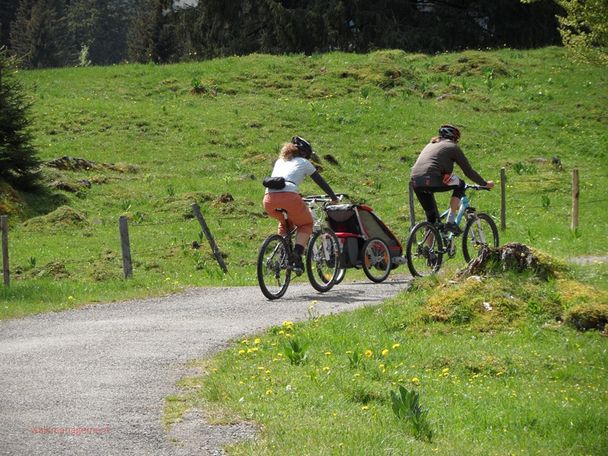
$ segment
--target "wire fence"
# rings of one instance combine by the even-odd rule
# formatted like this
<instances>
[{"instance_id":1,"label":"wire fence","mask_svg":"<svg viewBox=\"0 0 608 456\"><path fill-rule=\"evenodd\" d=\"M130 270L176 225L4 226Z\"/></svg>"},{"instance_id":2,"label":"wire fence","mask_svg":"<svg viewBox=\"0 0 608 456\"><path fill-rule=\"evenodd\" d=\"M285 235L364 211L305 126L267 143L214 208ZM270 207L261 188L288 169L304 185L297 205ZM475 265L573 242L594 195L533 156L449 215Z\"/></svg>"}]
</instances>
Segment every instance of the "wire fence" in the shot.
<instances>
[{"instance_id":1,"label":"wire fence","mask_svg":"<svg viewBox=\"0 0 608 456\"><path fill-rule=\"evenodd\" d=\"M201 247L205 237L212 253L223 272L228 272L223 256L197 204L192 204L192 214L183 214L183 219L149 219L137 215L129 220L124 216L119 218L119 230L121 246L120 254L116 253L113 246L109 246L93 257L83 258L62 258L61 264L80 269L93 268L100 262L123 265L124 278L132 278L133 268L132 251L139 259L149 257L161 257L176 249L180 249L185 252L191 250L193 246ZM512 191L508 194L503 190L501 194L500 208L501 228L507 228L506 209L517 211L535 209L549 209L571 214L571 230L578 229L578 208L586 208L595 205L608 203L608 197L588 200L580 198L580 190L578 182L578 171L573 169L572 192L571 197L561 192L552 201L548 197L539 204L513 204L517 194ZM9 217L3 214L0 218L0 228L2 244L2 266L4 286L8 287L10 283L9 252ZM149 239L144 230L148 228L161 228L170 228L164 231L164 235L172 240L164 245L150 245ZM243 214L226 214L217 220L218 223L235 220L243 220ZM415 222L415 206L411 193L409 199L410 222ZM195 239L186 243L179 235L190 231L195 231ZM104 219L99 224L106 226L115 225L116 220ZM501 171L501 178L506 182L504 167ZM391 195L406 197L405 193L399 192ZM564 199L571 199L571 204L564 204ZM559 206L555 206L555 200L560 202ZM35 258L31 257L30 262L35 263ZM383 192L383 197L392 196ZM258 215L249 213L250 217ZM264 215L260 212L260 218Z\"/></svg>"}]
</instances>

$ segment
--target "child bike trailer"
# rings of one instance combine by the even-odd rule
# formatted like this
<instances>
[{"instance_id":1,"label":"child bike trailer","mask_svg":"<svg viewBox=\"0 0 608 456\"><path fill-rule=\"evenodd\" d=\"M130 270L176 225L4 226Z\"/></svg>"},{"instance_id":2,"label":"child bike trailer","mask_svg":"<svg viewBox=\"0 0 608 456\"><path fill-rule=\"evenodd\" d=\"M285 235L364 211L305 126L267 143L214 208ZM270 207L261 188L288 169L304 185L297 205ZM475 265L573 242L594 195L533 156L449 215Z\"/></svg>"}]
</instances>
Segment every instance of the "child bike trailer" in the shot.
<instances>
[{"instance_id":1,"label":"child bike trailer","mask_svg":"<svg viewBox=\"0 0 608 456\"><path fill-rule=\"evenodd\" d=\"M387 278L391 270L401 264L402 253L403 249L399 241L370 206L360 204L341 204L326 207L328 225L336 233L341 245L341 269L354 268L362 268L369 279L375 282L381 282ZM343 279L344 270L338 279Z\"/></svg>"}]
</instances>

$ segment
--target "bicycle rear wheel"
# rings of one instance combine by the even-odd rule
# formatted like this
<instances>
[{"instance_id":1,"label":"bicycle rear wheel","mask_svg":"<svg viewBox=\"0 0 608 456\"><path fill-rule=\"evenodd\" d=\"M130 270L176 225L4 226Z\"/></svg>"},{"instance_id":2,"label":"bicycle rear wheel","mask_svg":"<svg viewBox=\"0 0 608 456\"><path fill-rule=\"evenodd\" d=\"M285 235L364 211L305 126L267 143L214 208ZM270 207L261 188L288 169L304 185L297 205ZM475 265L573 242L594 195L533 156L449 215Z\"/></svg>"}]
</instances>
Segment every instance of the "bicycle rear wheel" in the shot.
<instances>
[{"instance_id":1,"label":"bicycle rear wheel","mask_svg":"<svg viewBox=\"0 0 608 456\"><path fill-rule=\"evenodd\" d=\"M499 243L499 236L497 227L494 221L488 214L482 213L474 213L469 218L463 232L462 246L464 259L468 263L472 258L476 257L484 246L498 247Z\"/></svg>"},{"instance_id":2,"label":"bicycle rear wheel","mask_svg":"<svg viewBox=\"0 0 608 456\"><path fill-rule=\"evenodd\" d=\"M379 283L385 280L389 275L391 268L391 258L388 245L382 240L378 238L371 238L365 242L362 249L363 255L362 262L365 275L374 282Z\"/></svg>"},{"instance_id":3,"label":"bicycle rear wheel","mask_svg":"<svg viewBox=\"0 0 608 456\"><path fill-rule=\"evenodd\" d=\"M307 273L311 284L318 292L325 292L330 290L334 285L340 269L340 246L338 238L333 231L326 228L313 234L310 239L308 246L306 260L306 265Z\"/></svg>"},{"instance_id":4,"label":"bicycle rear wheel","mask_svg":"<svg viewBox=\"0 0 608 456\"><path fill-rule=\"evenodd\" d=\"M259 285L262 292L268 299L277 299L284 295L289 285L291 276L291 270L289 267L289 250L287 242L282 236L276 234L270 236L263 241L259 251L257 263L257 276Z\"/></svg>"},{"instance_id":5,"label":"bicycle rear wheel","mask_svg":"<svg viewBox=\"0 0 608 456\"><path fill-rule=\"evenodd\" d=\"M406 246L406 256L408 268L413 276L418 277L426 276L436 272L441 268L443 254L442 243L439 231L433 224L426 222L421 222L414 226L408 238Z\"/></svg>"}]
</instances>

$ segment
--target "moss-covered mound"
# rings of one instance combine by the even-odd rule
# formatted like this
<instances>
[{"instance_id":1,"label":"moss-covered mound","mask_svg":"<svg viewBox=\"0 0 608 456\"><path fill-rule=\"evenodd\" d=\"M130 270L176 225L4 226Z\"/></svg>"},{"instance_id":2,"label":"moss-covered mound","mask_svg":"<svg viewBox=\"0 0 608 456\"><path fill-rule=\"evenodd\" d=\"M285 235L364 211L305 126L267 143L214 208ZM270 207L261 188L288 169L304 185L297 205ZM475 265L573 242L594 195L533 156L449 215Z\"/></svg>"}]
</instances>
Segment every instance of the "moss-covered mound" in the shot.
<instances>
[{"instance_id":1,"label":"moss-covered mound","mask_svg":"<svg viewBox=\"0 0 608 456\"><path fill-rule=\"evenodd\" d=\"M418 317L425 323L442 322L457 325L467 325L482 331L514 326L526 321L533 320L543 324L568 324L579 330L595 329L608 332L608 293L602 291L569 278L566 266L554 259L520 244L509 244L504 247L485 251L453 280L437 283L430 289L424 291L427 297Z\"/></svg>"},{"instance_id":2,"label":"moss-covered mound","mask_svg":"<svg viewBox=\"0 0 608 456\"><path fill-rule=\"evenodd\" d=\"M88 221L84 214L68 206L62 206L46 215L32 218L23 223L25 227L38 230L50 230L52 231L69 227L81 226L80 227L88 225Z\"/></svg>"},{"instance_id":3,"label":"moss-covered mound","mask_svg":"<svg viewBox=\"0 0 608 456\"><path fill-rule=\"evenodd\" d=\"M22 210L23 202L17 191L12 188L9 184L4 182L0 180L0 215L19 215Z\"/></svg>"}]
</instances>

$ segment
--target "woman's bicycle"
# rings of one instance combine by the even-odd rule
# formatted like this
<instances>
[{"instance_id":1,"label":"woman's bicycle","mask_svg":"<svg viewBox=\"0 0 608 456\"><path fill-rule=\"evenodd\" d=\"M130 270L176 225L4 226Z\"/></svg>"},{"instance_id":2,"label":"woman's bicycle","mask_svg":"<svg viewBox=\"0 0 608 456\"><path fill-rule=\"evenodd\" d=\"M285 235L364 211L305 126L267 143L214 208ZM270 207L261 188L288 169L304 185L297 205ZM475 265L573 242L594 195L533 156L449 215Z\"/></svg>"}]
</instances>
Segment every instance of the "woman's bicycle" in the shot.
<instances>
[{"instance_id":1,"label":"woman's bicycle","mask_svg":"<svg viewBox=\"0 0 608 456\"><path fill-rule=\"evenodd\" d=\"M415 225L410 232L406 245L406 258L409 270L413 276L423 276L438 272L441 266L444 254L453 259L456 253L455 234L447 230L444 222L450 210L446 210L440 217L440 222L434 224L427 221L421 222ZM466 222L462 235L462 249L464 258L467 263L480 252L482 247L487 246L497 247L499 243L499 238L497 226L491 216L485 213L477 212L475 208L470 206L470 201L466 194L461 199L460 205L454 222L459 226L464 217ZM488 188L475 185L466 185L464 189L483 190L489 190Z\"/></svg>"},{"instance_id":2,"label":"woman's bicycle","mask_svg":"<svg viewBox=\"0 0 608 456\"><path fill-rule=\"evenodd\" d=\"M329 291L334 285L339 272L340 260L340 244L338 238L332 230L323 226L325 210L325 205L331 201L329 197L324 195L304 197L304 201L310 209L313 216L314 224L313 232L309 240L306 251L306 271L311 285L319 292ZM257 263L257 276L259 285L262 292L268 299L278 299L284 295L290 283L292 272L299 276L303 271L297 269L295 264L293 239L297 228L286 229L287 234L283 236L278 234L269 235L263 242L259 251ZM283 214L285 228L289 226L289 219L287 211L283 209L276 209ZM337 195L341 198L345 195Z\"/></svg>"}]
</instances>

